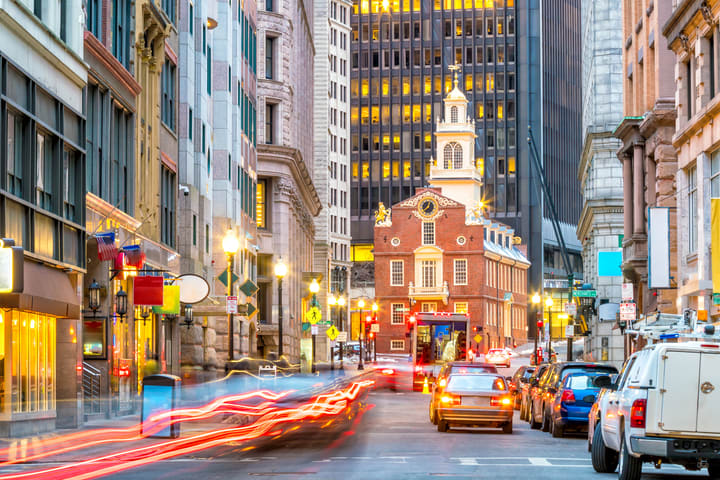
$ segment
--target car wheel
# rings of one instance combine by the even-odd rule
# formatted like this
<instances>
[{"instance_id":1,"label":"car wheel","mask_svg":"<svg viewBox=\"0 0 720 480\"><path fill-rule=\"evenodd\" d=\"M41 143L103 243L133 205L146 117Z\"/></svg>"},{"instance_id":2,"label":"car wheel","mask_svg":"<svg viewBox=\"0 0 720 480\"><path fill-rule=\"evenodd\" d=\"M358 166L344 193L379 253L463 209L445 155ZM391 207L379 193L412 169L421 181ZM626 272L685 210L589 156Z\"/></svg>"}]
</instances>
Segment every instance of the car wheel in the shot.
<instances>
[{"instance_id":1,"label":"car wheel","mask_svg":"<svg viewBox=\"0 0 720 480\"><path fill-rule=\"evenodd\" d=\"M553 438L562 438L564 435L564 426L557 423L558 422L552 421L551 428L551 433Z\"/></svg>"},{"instance_id":2,"label":"car wheel","mask_svg":"<svg viewBox=\"0 0 720 480\"><path fill-rule=\"evenodd\" d=\"M550 430L550 421L549 417L546 413L546 409L544 408L543 407L542 420L542 429L540 429L544 432L549 432Z\"/></svg>"},{"instance_id":3,"label":"car wheel","mask_svg":"<svg viewBox=\"0 0 720 480\"><path fill-rule=\"evenodd\" d=\"M513 432L513 426L512 421L510 421L503 425L502 430L504 434L512 434Z\"/></svg>"},{"instance_id":4,"label":"car wheel","mask_svg":"<svg viewBox=\"0 0 720 480\"><path fill-rule=\"evenodd\" d=\"M437 424L437 428L438 432L446 433L449 429L449 427L447 421L442 420L438 420Z\"/></svg>"},{"instance_id":5,"label":"car wheel","mask_svg":"<svg viewBox=\"0 0 720 480\"><path fill-rule=\"evenodd\" d=\"M715 461L708 463L708 473L710 478L715 479L720 479L720 462L716 461Z\"/></svg>"},{"instance_id":6,"label":"car wheel","mask_svg":"<svg viewBox=\"0 0 720 480\"><path fill-rule=\"evenodd\" d=\"M534 403L530 411L529 421L531 429L539 429L541 425L541 423L536 421L535 418Z\"/></svg>"},{"instance_id":7,"label":"car wheel","mask_svg":"<svg viewBox=\"0 0 720 480\"><path fill-rule=\"evenodd\" d=\"M618 480L640 480L642 469L642 461L639 459L629 454L625 441L624 434L622 434L621 439L618 470Z\"/></svg>"},{"instance_id":8,"label":"car wheel","mask_svg":"<svg viewBox=\"0 0 720 480\"><path fill-rule=\"evenodd\" d=\"M591 454L592 465L596 472L601 473L610 473L614 472L618 464L618 453L606 447L602 435L600 423L599 421L596 425L593 435Z\"/></svg>"},{"instance_id":9,"label":"car wheel","mask_svg":"<svg viewBox=\"0 0 720 480\"><path fill-rule=\"evenodd\" d=\"M430 404L429 410L429 414L430 420L432 424L437 425L438 421L437 419L437 415L433 406L432 401Z\"/></svg>"}]
</instances>

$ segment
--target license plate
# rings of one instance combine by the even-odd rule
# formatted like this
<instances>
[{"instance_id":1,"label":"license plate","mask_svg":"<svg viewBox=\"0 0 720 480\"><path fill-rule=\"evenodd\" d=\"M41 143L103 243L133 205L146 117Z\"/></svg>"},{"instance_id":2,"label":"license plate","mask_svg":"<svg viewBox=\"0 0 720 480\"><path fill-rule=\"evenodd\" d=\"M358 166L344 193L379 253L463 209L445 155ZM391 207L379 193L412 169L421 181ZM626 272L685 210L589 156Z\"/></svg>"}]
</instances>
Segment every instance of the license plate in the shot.
<instances>
[{"instance_id":1,"label":"license plate","mask_svg":"<svg viewBox=\"0 0 720 480\"><path fill-rule=\"evenodd\" d=\"M485 397L471 397L465 396L461 398L461 404L464 406L480 406L482 407L489 406L489 399Z\"/></svg>"}]
</instances>

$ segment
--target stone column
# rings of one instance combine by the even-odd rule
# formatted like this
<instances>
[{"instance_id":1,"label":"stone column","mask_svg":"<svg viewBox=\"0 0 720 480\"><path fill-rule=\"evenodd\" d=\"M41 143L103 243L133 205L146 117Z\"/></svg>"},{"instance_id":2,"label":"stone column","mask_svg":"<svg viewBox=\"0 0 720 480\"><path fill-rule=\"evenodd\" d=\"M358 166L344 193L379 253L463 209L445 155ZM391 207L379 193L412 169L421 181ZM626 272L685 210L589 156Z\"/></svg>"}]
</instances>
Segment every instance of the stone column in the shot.
<instances>
[{"instance_id":1,"label":"stone column","mask_svg":"<svg viewBox=\"0 0 720 480\"><path fill-rule=\"evenodd\" d=\"M645 230L644 219L644 177L643 172L644 144L637 142L633 144L633 199L634 203L633 220L633 234L644 234Z\"/></svg>"},{"instance_id":2,"label":"stone column","mask_svg":"<svg viewBox=\"0 0 720 480\"><path fill-rule=\"evenodd\" d=\"M633 216L633 200L632 159L629 153L623 153L623 188L624 210L624 237L627 241L631 238L633 229L632 230Z\"/></svg>"}]
</instances>

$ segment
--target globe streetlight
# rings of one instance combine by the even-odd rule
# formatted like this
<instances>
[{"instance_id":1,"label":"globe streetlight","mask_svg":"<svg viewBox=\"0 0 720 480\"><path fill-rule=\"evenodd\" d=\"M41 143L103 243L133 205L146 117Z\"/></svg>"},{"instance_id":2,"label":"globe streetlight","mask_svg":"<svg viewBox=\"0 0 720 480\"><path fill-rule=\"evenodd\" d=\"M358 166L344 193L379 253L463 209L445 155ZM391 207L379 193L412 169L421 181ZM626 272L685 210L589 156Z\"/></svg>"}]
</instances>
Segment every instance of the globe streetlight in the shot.
<instances>
[{"instance_id":1,"label":"globe streetlight","mask_svg":"<svg viewBox=\"0 0 720 480\"><path fill-rule=\"evenodd\" d=\"M363 347L363 343L365 328L365 320L363 314L364 314L363 310L365 306L365 302L362 298L357 301L357 305L360 310L360 321L359 344L360 349L359 353L360 355L359 359L358 370L364 370L363 358L364 356Z\"/></svg>"},{"instance_id":2,"label":"globe streetlight","mask_svg":"<svg viewBox=\"0 0 720 480\"><path fill-rule=\"evenodd\" d=\"M537 319L536 324L536 333L534 341L534 353L533 355L535 359L535 364L538 364L538 340L540 333L540 329L542 324L541 320ZM537 313L539 313L537 310L542 300L540 295L536 292L532 297L532 301L533 307L536 313L536 317L538 317Z\"/></svg>"},{"instance_id":3,"label":"globe streetlight","mask_svg":"<svg viewBox=\"0 0 720 480\"><path fill-rule=\"evenodd\" d=\"M239 240L232 229L228 229L228 230L222 241L222 246L227 258L227 297L232 296L233 274L232 270L233 266L234 257L237 253L239 249ZM233 313L228 313L228 358L230 361L234 360L234 324Z\"/></svg>"},{"instance_id":4,"label":"globe streetlight","mask_svg":"<svg viewBox=\"0 0 720 480\"><path fill-rule=\"evenodd\" d=\"M282 286L282 281L288 270L287 265L283 262L280 256L274 267L274 273L278 281L278 361L283 355L283 309Z\"/></svg>"}]
</instances>

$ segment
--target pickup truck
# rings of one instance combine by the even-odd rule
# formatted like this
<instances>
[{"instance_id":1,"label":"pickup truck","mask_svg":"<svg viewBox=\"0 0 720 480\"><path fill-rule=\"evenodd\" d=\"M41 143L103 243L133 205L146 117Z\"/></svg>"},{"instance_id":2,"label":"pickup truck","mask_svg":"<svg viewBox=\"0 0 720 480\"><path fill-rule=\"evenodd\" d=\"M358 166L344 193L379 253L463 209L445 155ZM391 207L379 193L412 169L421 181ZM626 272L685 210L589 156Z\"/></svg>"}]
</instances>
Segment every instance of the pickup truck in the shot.
<instances>
[{"instance_id":1,"label":"pickup truck","mask_svg":"<svg viewBox=\"0 0 720 480\"><path fill-rule=\"evenodd\" d=\"M657 469L664 463L677 464L694 471L707 468L711 478L720 479L720 415L717 410L720 403L720 343L696 342L654 344L633 354L626 362L615 383L611 383L610 376L596 377L595 385L607 390L599 396L597 407L592 409L590 417L592 465L597 472L609 473L618 468L619 480L639 480L644 462L653 463Z\"/></svg>"}]
</instances>

